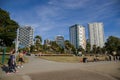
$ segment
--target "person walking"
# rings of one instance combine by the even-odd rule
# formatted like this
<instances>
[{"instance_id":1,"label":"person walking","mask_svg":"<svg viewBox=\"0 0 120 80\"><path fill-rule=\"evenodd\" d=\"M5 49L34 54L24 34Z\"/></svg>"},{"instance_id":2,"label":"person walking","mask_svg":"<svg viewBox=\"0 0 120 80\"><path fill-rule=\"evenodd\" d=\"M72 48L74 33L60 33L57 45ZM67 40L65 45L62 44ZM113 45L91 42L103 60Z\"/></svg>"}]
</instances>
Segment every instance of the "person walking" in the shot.
<instances>
[{"instance_id":1,"label":"person walking","mask_svg":"<svg viewBox=\"0 0 120 80\"><path fill-rule=\"evenodd\" d=\"M10 52L10 56L8 62L8 70L7 74L12 73L10 72L15 72L13 73L17 72L16 67L16 63L15 50L14 49Z\"/></svg>"},{"instance_id":2,"label":"person walking","mask_svg":"<svg viewBox=\"0 0 120 80\"><path fill-rule=\"evenodd\" d=\"M23 66L24 59L24 55L22 51L20 51L20 53L18 55L18 68L22 68Z\"/></svg>"}]
</instances>

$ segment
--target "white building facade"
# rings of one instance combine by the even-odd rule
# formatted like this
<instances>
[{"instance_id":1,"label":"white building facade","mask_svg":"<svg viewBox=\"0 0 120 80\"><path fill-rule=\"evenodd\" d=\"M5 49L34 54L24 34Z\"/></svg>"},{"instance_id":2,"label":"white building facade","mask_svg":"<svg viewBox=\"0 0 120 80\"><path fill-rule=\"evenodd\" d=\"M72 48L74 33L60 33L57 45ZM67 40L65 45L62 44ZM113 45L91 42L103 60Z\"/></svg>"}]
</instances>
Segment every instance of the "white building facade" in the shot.
<instances>
[{"instance_id":1,"label":"white building facade","mask_svg":"<svg viewBox=\"0 0 120 80\"><path fill-rule=\"evenodd\" d=\"M57 36L56 36L55 40L58 45L63 48L65 47L64 41L64 37L60 35L59 35Z\"/></svg>"},{"instance_id":2,"label":"white building facade","mask_svg":"<svg viewBox=\"0 0 120 80\"><path fill-rule=\"evenodd\" d=\"M93 45L97 45L95 46L100 47L102 48L104 45L104 34L103 23L99 23L95 22L96 23L90 23L88 24L89 34L89 38L91 46L92 49Z\"/></svg>"},{"instance_id":3,"label":"white building facade","mask_svg":"<svg viewBox=\"0 0 120 80\"><path fill-rule=\"evenodd\" d=\"M70 41L72 45L73 43L74 47L78 49L80 46L84 49L86 49L86 44L85 31L85 27L81 25L77 24L74 25L69 28Z\"/></svg>"},{"instance_id":4,"label":"white building facade","mask_svg":"<svg viewBox=\"0 0 120 80\"><path fill-rule=\"evenodd\" d=\"M19 46L22 47L31 47L29 46L33 45L33 36L34 32L32 27L30 26L26 26L18 28L19 29L18 32L17 37L18 35Z\"/></svg>"}]
</instances>

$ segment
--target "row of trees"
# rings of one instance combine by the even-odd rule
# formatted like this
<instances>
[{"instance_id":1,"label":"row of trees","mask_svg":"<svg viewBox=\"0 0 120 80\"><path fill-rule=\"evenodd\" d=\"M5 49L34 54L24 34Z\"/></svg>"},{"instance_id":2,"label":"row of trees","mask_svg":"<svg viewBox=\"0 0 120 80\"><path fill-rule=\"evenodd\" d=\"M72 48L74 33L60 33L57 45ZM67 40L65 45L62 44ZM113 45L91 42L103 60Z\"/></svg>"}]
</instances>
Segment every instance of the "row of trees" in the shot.
<instances>
[{"instance_id":1,"label":"row of trees","mask_svg":"<svg viewBox=\"0 0 120 80\"><path fill-rule=\"evenodd\" d=\"M94 44L91 50L91 46L89 42L87 42L86 49L85 51L81 46L77 49L75 49L75 47L68 41L70 40L65 40L64 45L65 43L65 48L61 48L55 41L51 41L50 45L44 45L46 44L42 45L42 38L40 36L36 36L35 38L36 42L34 46L31 46L31 51L35 51L35 50L37 51L41 51L47 53L51 53L49 52L54 53L69 53L77 55L79 53L77 52L82 52L84 54L91 54L89 53L94 54L107 54L105 53L112 54L112 56L115 51L117 54L118 55L120 55L120 38L114 37L115 36L110 36L107 40L104 47L102 48L98 47L95 45Z\"/></svg>"},{"instance_id":2,"label":"row of trees","mask_svg":"<svg viewBox=\"0 0 120 80\"><path fill-rule=\"evenodd\" d=\"M84 53L88 53L101 54L109 54L116 55L120 55L120 38L114 36L110 36L105 43L105 46L102 48L98 47L100 46L93 45L92 50L91 47L90 43L87 43L86 48L86 52L84 49L80 49L80 51L82 51Z\"/></svg>"},{"instance_id":3,"label":"row of trees","mask_svg":"<svg viewBox=\"0 0 120 80\"><path fill-rule=\"evenodd\" d=\"M38 36L38 34L35 38L35 44L30 47L30 51L33 52L38 52L51 53L61 54L62 53L71 53L75 52L75 49L73 45L71 45L71 44L67 39L65 42L65 48L60 47L55 41L51 41L49 45L43 44L42 46L42 40L41 36Z\"/></svg>"}]
</instances>

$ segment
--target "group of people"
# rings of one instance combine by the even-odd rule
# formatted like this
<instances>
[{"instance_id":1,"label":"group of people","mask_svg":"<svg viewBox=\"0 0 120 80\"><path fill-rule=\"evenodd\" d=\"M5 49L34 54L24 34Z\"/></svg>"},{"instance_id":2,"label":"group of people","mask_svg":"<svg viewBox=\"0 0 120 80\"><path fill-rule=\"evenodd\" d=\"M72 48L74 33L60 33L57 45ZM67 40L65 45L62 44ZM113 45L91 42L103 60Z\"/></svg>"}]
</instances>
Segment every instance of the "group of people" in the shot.
<instances>
[{"instance_id":1,"label":"group of people","mask_svg":"<svg viewBox=\"0 0 120 80\"><path fill-rule=\"evenodd\" d=\"M16 59L15 50L13 49L10 53L10 55L8 61L8 69L7 74L14 72L13 73L19 72L15 69L18 68L22 68L23 66L24 59L24 55L23 52L19 52L18 57L18 61ZM18 62L18 65L17 64L16 62Z\"/></svg>"}]
</instances>

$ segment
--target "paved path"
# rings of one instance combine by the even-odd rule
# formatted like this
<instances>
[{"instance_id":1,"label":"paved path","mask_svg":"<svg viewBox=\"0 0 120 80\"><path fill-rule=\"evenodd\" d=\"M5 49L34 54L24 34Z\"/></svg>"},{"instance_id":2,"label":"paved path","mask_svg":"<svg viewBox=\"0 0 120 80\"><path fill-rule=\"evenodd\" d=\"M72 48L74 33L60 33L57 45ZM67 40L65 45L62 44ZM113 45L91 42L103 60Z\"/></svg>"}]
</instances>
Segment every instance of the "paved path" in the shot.
<instances>
[{"instance_id":1,"label":"paved path","mask_svg":"<svg viewBox=\"0 0 120 80\"><path fill-rule=\"evenodd\" d=\"M18 79L15 80L21 80L21 79L24 80L117 80L118 77L118 80L120 79L119 74L120 76L120 70L117 69L120 69L120 62L97 62L93 63L95 62L89 63L67 63L55 62L41 59L33 55L31 56L29 56L29 61L30 59L29 63L24 64L24 67L20 69L19 68L19 72L11 76L13 76ZM10 77L9 79L9 80L13 80L15 79L10 79L12 77L8 76L6 77ZM112 77L116 77L116 79L114 78Z\"/></svg>"}]
</instances>

